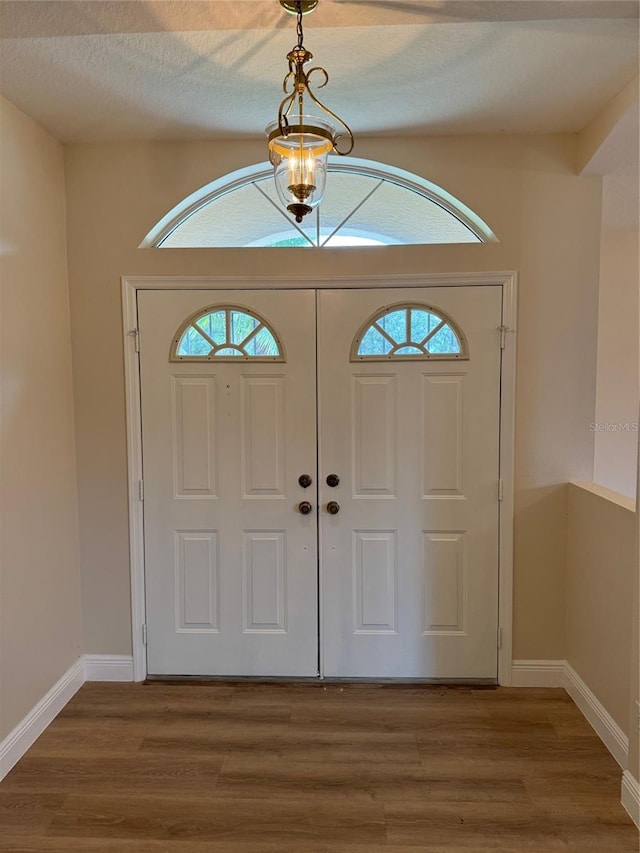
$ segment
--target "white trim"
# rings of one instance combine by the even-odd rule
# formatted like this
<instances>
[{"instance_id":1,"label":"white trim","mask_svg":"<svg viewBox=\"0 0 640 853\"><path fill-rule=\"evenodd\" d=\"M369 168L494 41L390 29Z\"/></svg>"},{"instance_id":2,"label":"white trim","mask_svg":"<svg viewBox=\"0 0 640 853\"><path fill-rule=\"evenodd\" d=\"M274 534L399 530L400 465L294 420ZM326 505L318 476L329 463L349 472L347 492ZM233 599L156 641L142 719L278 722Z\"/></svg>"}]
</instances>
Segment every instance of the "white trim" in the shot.
<instances>
[{"instance_id":1,"label":"white trim","mask_svg":"<svg viewBox=\"0 0 640 853\"><path fill-rule=\"evenodd\" d=\"M14 729L0 742L0 780L3 779L61 711L86 681L125 682L133 682L133 661L132 656L83 655L74 663Z\"/></svg>"},{"instance_id":2,"label":"white trim","mask_svg":"<svg viewBox=\"0 0 640 853\"><path fill-rule=\"evenodd\" d=\"M134 669L132 655L84 655L84 674L86 682L134 682Z\"/></svg>"},{"instance_id":3,"label":"white trim","mask_svg":"<svg viewBox=\"0 0 640 853\"><path fill-rule=\"evenodd\" d=\"M516 388L516 331L517 309L517 275L514 271L503 280L502 324L506 331L501 359L499 475L502 488L502 499L499 504L499 609L498 614L501 642L498 652L498 683L502 686L512 685L513 609L513 553L515 482L515 414Z\"/></svg>"},{"instance_id":4,"label":"white trim","mask_svg":"<svg viewBox=\"0 0 640 853\"><path fill-rule=\"evenodd\" d=\"M302 277L284 275L260 276L122 276L122 286L128 285L136 290L189 290L297 289L386 288L432 287L482 285L504 286L508 290L510 285L515 286L516 275L515 271L488 271L482 272L375 275L336 277L306 275ZM515 322L515 290L505 301L505 325L509 316Z\"/></svg>"},{"instance_id":5,"label":"white trim","mask_svg":"<svg viewBox=\"0 0 640 853\"><path fill-rule=\"evenodd\" d=\"M512 687L563 687L622 769L627 766L629 743L628 738L594 693L566 660L513 660Z\"/></svg>"},{"instance_id":6,"label":"white trim","mask_svg":"<svg viewBox=\"0 0 640 853\"><path fill-rule=\"evenodd\" d=\"M516 687L565 687L565 671L566 661L562 660L513 660L511 686Z\"/></svg>"},{"instance_id":7,"label":"white trim","mask_svg":"<svg viewBox=\"0 0 640 853\"><path fill-rule=\"evenodd\" d=\"M627 764L629 743L628 738L599 700L569 663L565 661L565 688L573 700L621 768L625 768Z\"/></svg>"},{"instance_id":8,"label":"white trim","mask_svg":"<svg viewBox=\"0 0 640 853\"><path fill-rule=\"evenodd\" d=\"M502 322L509 330L501 359L500 476L503 482L503 499L500 504L499 581L499 625L502 629L502 644L497 651L498 683L510 687L512 676L514 462L515 386L517 274L511 270L490 272L338 277L307 277L303 279L285 276L221 277L129 276L121 279L122 293L126 400L129 515L133 654L134 681L143 681L147 675L146 650L143 640L143 627L145 623L143 513L138 490L142 475L142 454L139 359L134 339L129 333L138 327L137 290L230 289L391 288L461 286L500 286L502 290Z\"/></svg>"},{"instance_id":9,"label":"white trim","mask_svg":"<svg viewBox=\"0 0 640 853\"><path fill-rule=\"evenodd\" d=\"M636 825L640 830L640 783L635 778L629 770L625 770L622 777L621 796L621 803Z\"/></svg>"},{"instance_id":10,"label":"white trim","mask_svg":"<svg viewBox=\"0 0 640 853\"><path fill-rule=\"evenodd\" d=\"M0 744L0 780L5 777L17 762L31 746L84 683L84 661L80 657L66 672L13 730L3 740Z\"/></svg>"},{"instance_id":11,"label":"white trim","mask_svg":"<svg viewBox=\"0 0 640 853\"><path fill-rule=\"evenodd\" d=\"M140 682L146 678L146 651L143 641L143 627L146 623L146 613L144 589L144 555L143 504L140 498L139 484L143 478L142 457L142 432L139 367L139 356L136 335L132 335L132 330L138 330L137 302L137 287L122 279L123 322L126 410L128 486L129 535L133 652L133 679Z\"/></svg>"}]
</instances>

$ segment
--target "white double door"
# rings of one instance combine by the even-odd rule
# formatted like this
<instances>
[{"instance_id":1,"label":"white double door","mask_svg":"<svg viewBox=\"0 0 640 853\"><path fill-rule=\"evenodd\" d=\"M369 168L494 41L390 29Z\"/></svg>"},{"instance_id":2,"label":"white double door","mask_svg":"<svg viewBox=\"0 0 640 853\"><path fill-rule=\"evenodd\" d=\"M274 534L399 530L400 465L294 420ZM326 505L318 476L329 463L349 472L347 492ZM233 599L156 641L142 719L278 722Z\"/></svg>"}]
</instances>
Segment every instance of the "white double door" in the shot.
<instances>
[{"instance_id":1,"label":"white double door","mask_svg":"<svg viewBox=\"0 0 640 853\"><path fill-rule=\"evenodd\" d=\"M143 291L138 294L143 431L147 661L149 674L433 678L495 679L497 675L498 551L498 493L501 288L476 286L394 290ZM350 362L352 339L368 318L385 305L401 303L430 305L453 317L468 339L469 360ZM284 362L170 362L169 347L185 318L208 306L237 305L266 318L284 346ZM313 483L304 489L298 479L306 473ZM327 485L328 475L337 475L338 485ZM300 511L304 501L312 505L308 515Z\"/></svg>"}]
</instances>

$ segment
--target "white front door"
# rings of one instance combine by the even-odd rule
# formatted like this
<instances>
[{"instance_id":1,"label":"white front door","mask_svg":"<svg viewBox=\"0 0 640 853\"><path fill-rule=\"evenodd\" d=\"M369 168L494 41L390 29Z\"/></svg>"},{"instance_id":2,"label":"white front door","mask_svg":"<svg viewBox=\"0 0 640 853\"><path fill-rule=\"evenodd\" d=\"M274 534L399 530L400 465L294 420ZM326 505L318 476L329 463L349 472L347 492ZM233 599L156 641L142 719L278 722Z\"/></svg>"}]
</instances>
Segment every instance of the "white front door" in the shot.
<instances>
[{"instance_id":1,"label":"white front door","mask_svg":"<svg viewBox=\"0 0 640 853\"><path fill-rule=\"evenodd\" d=\"M143 440L147 654L149 674L315 676L318 670L316 477L315 292L262 292L142 291L139 296ZM271 363L258 360L169 361L170 347L181 322L209 304L238 306L268 319L283 345L285 361ZM305 490L298 483L299 475L309 473L314 484ZM315 511L306 516L297 511L302 500L308 500Z\"/></svg>"},{"instance_id":2,"label":"white front door","mask_svg":"<svg viewBox=\"0 0 640 853\"><path fill-rule=\"evenodd\" d=\"M497 678L498 514L501 287L450 287L404 290L323 291L319 295L319 381L321 525L322 657L324 674L329 677ZM353 338L366 320L387 306L402 320L411 304L426 304L454 319L466 337L469 358L407 360L403 351L382 361L350 361ZM340 478L337 486L326 485L328 473ZM326 511L331 500L340 506L335 516Z\"/></svg>"},{"instance_id":3,"label":"white front door","mask_svg":"<svg viewBox=\"0 0 640 853\"><path fill-rule=\"evenodd\" d=\"M317 321L314 291L144 291L139 294L145 500L145 547L149 674L307 676L320 672L329 677L497 678L498 536L498 469L501 288L484 287L318 291ZM401 356L380 361L352 360L352 343L366 320L387 305L428 305L454 319L465 335L469 358L411 360ZM242 359L170 362L169 347L184 320L209 305L243 306L270 322L284 347L285 361L270 363ZM318 638L318 582L321 589L322 629ZM307 473L314 483L305 490L297 480ZM303 500L312 504L310 515L298 511ZM338 485L327 485L329 474L337 475ZM316 398L319 402L319 430L316 434ZM316 389L316 321L318 328Z\"/></svg>"}]
</instances>

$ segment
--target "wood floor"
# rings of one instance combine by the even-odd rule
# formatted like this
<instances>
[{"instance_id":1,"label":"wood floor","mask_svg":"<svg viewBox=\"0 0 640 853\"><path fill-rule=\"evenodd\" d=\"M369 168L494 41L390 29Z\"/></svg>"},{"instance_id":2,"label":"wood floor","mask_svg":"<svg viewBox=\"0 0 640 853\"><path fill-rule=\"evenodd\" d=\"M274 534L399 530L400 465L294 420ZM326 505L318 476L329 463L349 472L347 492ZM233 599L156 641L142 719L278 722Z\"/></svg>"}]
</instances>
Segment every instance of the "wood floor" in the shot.
<instances>
[{"instance_id":1,"label":"wood floor","mask_svg":"<svg viewBox=\"0 0 640 853\"><path fill-rule=\"evenodd\" d=\"M120 853L429 853L459 851L521 853L638 851L638 833L619 803L621 771L563 690L553 690L263 684L86 684L0 785L0 850Z\"/></svg>"}]
</instances>

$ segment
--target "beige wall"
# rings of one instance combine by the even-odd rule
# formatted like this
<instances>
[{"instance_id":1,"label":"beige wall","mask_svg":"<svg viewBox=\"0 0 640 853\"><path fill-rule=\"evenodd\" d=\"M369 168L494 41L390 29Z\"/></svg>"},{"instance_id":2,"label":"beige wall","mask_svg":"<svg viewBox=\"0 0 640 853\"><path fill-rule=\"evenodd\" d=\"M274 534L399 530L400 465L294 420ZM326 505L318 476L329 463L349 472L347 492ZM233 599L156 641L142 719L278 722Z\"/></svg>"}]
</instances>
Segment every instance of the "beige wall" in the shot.
<instances>
[{"instance_id":1,"label":"beige wall","mask_svg":"<svg viewBox=\"0 0 640 853\"><path fill-rule=\"evenodd\" d=\"M2 427L1 451L2 525L0 681L0 739L7 734L80 656L82 638L69 317L67 274L63 157L61 146L9 102L0 98L0 127L2 139L0 158L0 184Z\"/></svg>"},{"instance_id":2,"label":"beige wall","mask_svg":"<svg viewBox=\"0 0 640 853\"><path fill-rule=\"evenodd\" d=\"M611 499L616 494L596 494L587 487L569 484L569 495L567 581L567 660L625 733L629 735L630 676L632 656L635 579L637 573L637 518L630 499L625 507Z\"/></svg>"},{"instance_id":3,"label":"beige wall","mask_svg":"<svg viewBox=\"0 0 640 853\"><path fill-rule=\"evenodd\" d=\"M638 311L640 274L639 265L639 235L637 231L609 231L602 234L600 270L595 438L594 478L596 482L630 497L635 497L638 435L637 430L638 403Z\"/></svg>"},{"instance_id":4,"label":"beige wall","mask_svg":"<svg viewBox=\"0 0 640 853\"><path fill-rule=\"evenodd\" d=\"M124 398L120 291L120 275L219 276L291 273L295 261L313 262L313 275L350 275L519 270L518 388L517 395L514 655L518 658L563 658L565 654L565 580L567 480L592 478L594 436L588 427L594 416L600 188L600 179L574 176L575 137L487 137L359 140L356 153L363 158L388 162L422 175L464 201L492 227L501 242L481 245L388 247L310 252L304 249L137 250L147 232L170 208L201 186L230 171L264 159L264 144L254 142L165 144L76 145L65 147L78 470L86 652L126 654L131 652Z\"/></svg>"}]
</instances>

